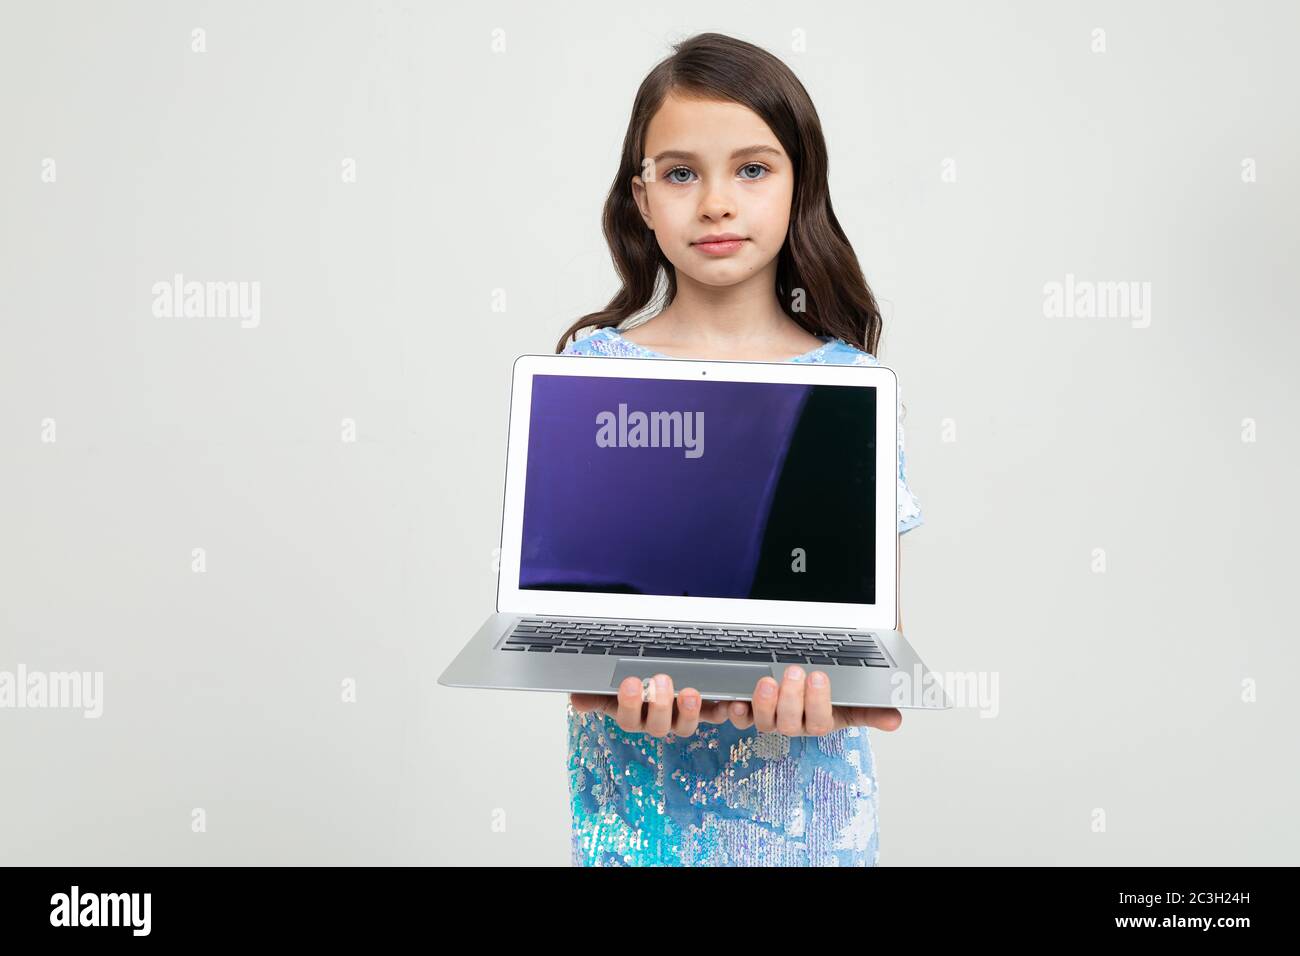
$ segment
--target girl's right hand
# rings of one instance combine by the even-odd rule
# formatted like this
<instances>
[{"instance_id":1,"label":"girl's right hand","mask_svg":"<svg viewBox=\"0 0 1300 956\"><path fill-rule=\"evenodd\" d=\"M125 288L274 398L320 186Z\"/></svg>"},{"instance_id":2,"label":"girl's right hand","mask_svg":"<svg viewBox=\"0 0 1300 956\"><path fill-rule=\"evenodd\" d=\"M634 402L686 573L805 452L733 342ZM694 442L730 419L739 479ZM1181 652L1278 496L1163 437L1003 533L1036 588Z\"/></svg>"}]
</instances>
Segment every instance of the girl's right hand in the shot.
<instances>
[{"instance_id":1,"label":"girl's right hand","mask_svg":"<svg viewBox=\"0 0 1300 956\"><path fill-rule=\"evenodd\" d=\"M698 691L689 687L674 695L671 676L659 673L653 680L653 700L643 702L643 685L641 679L629 675L620 685L617 696L605 694L570 694L570 704L576 712L600 712L614 717L619 727L628 732L642 732L661 738L671 732L682 737L694 735L700 722L719 724L729 720L728 701L703 701Z\"/></svg>"}]
</instances>

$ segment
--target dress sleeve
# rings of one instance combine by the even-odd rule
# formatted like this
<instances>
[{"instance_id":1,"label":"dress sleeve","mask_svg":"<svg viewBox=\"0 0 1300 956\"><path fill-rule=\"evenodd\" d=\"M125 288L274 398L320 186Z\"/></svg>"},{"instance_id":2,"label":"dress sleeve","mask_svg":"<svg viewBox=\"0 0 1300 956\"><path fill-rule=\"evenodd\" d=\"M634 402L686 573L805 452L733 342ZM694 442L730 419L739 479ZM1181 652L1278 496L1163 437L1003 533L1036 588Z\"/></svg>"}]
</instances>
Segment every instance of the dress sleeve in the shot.
<instances>
[{"instance_id":1,"label":"dress sleeve","mask_svg":"<svg viewBox=\"0 0 1300 956\"><path fill-rule=\"evenodd\" d=\"M901 385L899 391L899 418L897 430L898 440L899 463L897 496L898 508L899 533L903 534L923 524L924 520L920 503L910 489L907 479L902 416Z\"/></svg>"},{"instance_id":2,"label":"dress sleeve","mask_svg":"<svg viewBox=\"0 0 1300 956\"><path fill-rule=\"evenodd\" d=\"M605 337L602 330L594 330L568 343L560 354L565 355L583 355L588 356L601 354L600 345Z\"/></svg>"}]
</instances>

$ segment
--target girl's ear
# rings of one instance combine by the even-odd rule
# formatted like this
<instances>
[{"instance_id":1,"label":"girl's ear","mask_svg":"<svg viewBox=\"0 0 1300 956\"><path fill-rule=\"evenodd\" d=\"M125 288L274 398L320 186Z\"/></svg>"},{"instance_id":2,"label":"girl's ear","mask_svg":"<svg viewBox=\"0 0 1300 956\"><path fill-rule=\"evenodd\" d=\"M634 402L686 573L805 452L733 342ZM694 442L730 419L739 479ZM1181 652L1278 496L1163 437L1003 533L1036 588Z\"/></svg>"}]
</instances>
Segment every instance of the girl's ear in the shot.
<instances>
[{"instance_id":1,"label":"girl's ear","mask_svg":"<svg viewBox=\"0 0 1300 956\"><path fill-rule=\"evenodd\" d=\"M645 183L640 176L633 176L631 182L631 187L633 198L637 205L644 223L652 231L654 230L653 221L649 209Z\"/></svg>"}]
</instances>

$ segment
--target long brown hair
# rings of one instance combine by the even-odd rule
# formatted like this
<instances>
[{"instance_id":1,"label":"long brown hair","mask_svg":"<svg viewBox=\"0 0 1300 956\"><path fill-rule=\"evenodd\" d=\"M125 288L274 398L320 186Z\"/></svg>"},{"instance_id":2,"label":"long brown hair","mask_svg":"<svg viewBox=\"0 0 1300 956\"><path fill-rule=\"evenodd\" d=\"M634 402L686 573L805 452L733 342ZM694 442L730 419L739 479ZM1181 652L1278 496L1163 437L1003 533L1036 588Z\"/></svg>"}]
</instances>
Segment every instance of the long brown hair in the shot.
<instances>
[{"instance_id":1,"label":"long brown hair","mask_svg":"<svg viewBox=\"0 0 1300 956\"><path fill-rule=\"evenodd\" d=\"M832 209L829 195L827 150L818 115L805 88L781 59L753 44L717 33L701 33L674 45L672 54L655 66L638 88L624 142L620 164L604 205L603 230L622 286L603 310L583 316L565 331L555 349L558 354L582 328L615 326L650 307L662 269L667 283L659 309L674 301L677 290L675 269L657 244L655 233L646 227L631 192L631 179L642 172L646 127L671 91L689 97L736 102L749 108L768 124L793 163L795 179L788 233L778 257L776 292L784 312L809 333L833 336L875 355L882 328L880 311L851 246ZM805 310L795 311L791 305L797 290L803 290Z\"/></svg>"}]
</instances>

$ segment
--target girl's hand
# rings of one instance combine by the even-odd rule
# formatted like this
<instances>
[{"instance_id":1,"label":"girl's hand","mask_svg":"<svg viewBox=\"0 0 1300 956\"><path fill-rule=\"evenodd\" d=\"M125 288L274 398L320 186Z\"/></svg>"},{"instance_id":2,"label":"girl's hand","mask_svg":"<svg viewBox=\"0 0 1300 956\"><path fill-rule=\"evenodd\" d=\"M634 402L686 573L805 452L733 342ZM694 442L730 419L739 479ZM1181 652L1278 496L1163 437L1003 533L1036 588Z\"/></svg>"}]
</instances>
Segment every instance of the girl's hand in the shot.
<instances>
[{"instance_id":1,"label":"girl's hand","mask_svg":"<svg viewBox=\"0 0 1300 956\"><path fill-rule=\"evenodd\" d=\"M614 717L619 727L628 732L644 732L656 737L665 737L670 731L682 737L694 735L701 721L715 724L724 723L728 718L727 701L703 701L695 688L685 688L675 698L671 678L668 674L659 674L651 681L653 700L643 701L643 685L641 679L629 675L620 685L617 696L605 694L570 694L570 704L576 712L600 712Z\"/></svg>"},{"instance_id":2,"label":"girl's hand","mask_svg":"<svg viewBox=\"0 0 1300 956\"><path fill-rule=\"evenodd\" d=\"M697 690L687 687L674 699L671 677L665 674L656 675L653 701L643 702L641 680L630 676L622 682L617 696L601 694L570 694L570 702L576 712L601 712L614 717L620 728L628 732L644 732L660 738L671 732L683 737L695 734L700 722L718 724L730 719L739 730L755 724L760 732L774 732L789 736L822 736L849 726L865 726L891 732L901 725L902 715L896 708L835 706L830 703L830 678L820 670L806 676L798 665L788 666L779 685L772 677L763 677L756 685L753 702L702 701ZM819 687L815 681L819 676L823 682Z\"/></svg>"},{"instance_id":3,"label":"girl's hand","mask_svg":"<svg viewBox=\"0 0 1300 956\"><path fill-rule=\"evenodd\" d=\"M730 706L729 717L739 730L755 725L760 732L775 732L788 736L822 736L850 726L865 726L893 732L901 725L902 717L900 711L894 708L847 706L833 706L831 702L830 679L823 671L814 671L806 676L802 668L793 664L786 668L780 685L771 677L764 677L757 682L753 702L735 701Z\"/></svg>"}]
</instances>

